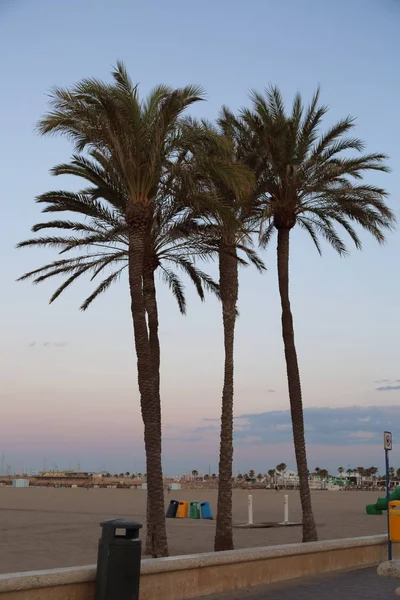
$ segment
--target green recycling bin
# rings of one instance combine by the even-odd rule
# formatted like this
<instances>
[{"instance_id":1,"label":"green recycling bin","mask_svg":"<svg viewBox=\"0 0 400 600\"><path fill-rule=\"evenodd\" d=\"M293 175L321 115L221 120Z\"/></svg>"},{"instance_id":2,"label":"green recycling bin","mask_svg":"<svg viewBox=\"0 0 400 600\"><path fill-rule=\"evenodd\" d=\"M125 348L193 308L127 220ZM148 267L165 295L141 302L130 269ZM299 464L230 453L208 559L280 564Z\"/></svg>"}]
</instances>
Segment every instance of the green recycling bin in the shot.
<instances>
[{"instance_id":1,"label":"green recycling bin","mask_svg":"<svg viewBox=\"0 0 400 600\"><path fill-rule=\"evenodd\" d=\"M189 518L194 519L200 519L200 503L197 501L191 501L190 504Z\"/></svg>"}]
</instances>

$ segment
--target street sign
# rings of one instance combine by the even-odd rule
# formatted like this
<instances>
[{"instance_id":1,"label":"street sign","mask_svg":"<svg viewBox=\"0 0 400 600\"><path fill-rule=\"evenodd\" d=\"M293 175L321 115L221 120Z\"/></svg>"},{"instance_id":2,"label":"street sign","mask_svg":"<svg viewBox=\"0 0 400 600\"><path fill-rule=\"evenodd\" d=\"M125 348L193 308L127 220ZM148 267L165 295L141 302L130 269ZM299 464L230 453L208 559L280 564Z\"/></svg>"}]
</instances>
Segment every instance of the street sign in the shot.
<instances>
[{"instance_id":1,"label":"street sign","mask_svg":"<svg viewBox=\"0 0 400 600\"><path fill-rule=\"evenodd\" d=\"M387 432L384 432L384 449L387 451L391 451L392 449L392 434L393 433L385 431Z\"/></svg>"}]
</instances>

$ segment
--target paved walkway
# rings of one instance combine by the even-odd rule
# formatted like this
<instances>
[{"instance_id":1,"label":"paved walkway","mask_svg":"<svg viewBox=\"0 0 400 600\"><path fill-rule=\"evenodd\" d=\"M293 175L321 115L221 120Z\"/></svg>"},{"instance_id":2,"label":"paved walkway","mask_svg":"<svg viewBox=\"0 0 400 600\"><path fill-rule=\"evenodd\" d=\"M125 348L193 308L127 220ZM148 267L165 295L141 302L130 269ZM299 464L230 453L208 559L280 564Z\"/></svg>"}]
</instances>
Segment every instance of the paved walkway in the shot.
<instances>
[{"instance_id":1,"label":"paved walkway","mask_svg":"<svg viewBox=\"0 0 400 600\"><path fill-rule=\"evenodd\" d=\"M219 595L206 596L203 600L388 600L396 598L395 589L400 586L400 581L377 576L375 567L361 570L306 579L295 580L287 582L254 588L237 592Z\"/></svg>"}]
</instances>

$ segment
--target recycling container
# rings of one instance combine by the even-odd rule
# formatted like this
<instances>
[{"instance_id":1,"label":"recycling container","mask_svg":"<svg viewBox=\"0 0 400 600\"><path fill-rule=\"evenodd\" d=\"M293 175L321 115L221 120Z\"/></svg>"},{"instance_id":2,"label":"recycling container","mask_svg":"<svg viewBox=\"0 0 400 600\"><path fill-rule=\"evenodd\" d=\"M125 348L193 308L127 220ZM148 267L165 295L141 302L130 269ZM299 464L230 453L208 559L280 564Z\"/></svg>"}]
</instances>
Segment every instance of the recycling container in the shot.
<instances>
[{"instance_id":1,"label":"recycling container","mask_svg":"<svg viewBox=\"0 0 400 600\"><path fill-rule=\"evenodd\" d=\"M390 540L393 542L400 542L400 501L389 501L389 524Z\"/></svg>"},{"instance_id":2,"label":"recycling container","mask_svg":"<svg viewBox=\"0 0 400 600\"><path fill-rule=\"evenodd\" d=\"M200 503L197 501L192 501L191 500L190 505L189 515L191 519L200 519Z\"/></svg>"},{"instance_id":3,"label":"recycling container","mask_svg":"<svg viewBox=\"0 0 400 600\"><path fill-rule=\"evenodd\" d=\"M212 520L213 519L209 502L202 502L201 505L201 518L204 519L208 519Z\"/></svg>"},{"instance_id":4,"label":"recycling container","mask_svg":"<svg viewBox=\"0 0 400 600\"><path fill-rule=\"evenodd\" d=\"M179 506L179 502L175 500L171 500L166 514L166 518L175 518L177 515L178 508Z\"/></svg>"},{"instance_id":5,"label":"recycling container","mask_svg":"<svg viewBox=\"0 0 400 600\"><path fill-rule=\"evenodd\" d=\"M179 518L187 518L188 514L188 510L189 506L187 501L181 501L183 502L179 502L178 511L177 509L176 517Z\"/></svg>"}]
</instances>

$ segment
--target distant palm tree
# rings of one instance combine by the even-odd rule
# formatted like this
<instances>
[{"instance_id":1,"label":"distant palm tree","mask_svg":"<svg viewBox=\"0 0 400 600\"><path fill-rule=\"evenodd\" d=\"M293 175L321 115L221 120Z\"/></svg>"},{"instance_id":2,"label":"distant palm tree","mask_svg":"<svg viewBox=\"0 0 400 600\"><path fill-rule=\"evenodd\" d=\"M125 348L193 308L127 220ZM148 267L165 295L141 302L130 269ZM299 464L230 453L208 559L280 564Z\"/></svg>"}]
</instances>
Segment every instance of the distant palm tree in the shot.
<instances>
[{"instance_id":1,"label":"distant palm tree","mask_svg":"<svg viewBox=\"0 0 400 600\"><path fill-rule=\"evenodd\" d=\"M327 107L319 105L319 91L315 94L309 107L305 108L300 94L296 95L291 112L287 114L279 88L272 87L264 94L252 93L252 109L244 109L241 114L242 121L252 134L254 153L259 162L257 170L263 173L263 198L265 207L262 224L261 244L266 245L277 230L277 258L278 280L282 312L282 327L296 459L300 485L300 494L303 517L303 541L317 541L317 532L312 509L306 449L301 385L289 292L289 244L291 231L297 225L309 234L319 254L322 250L320 239L327 241L341 256L346 255L347 249L335 227L340 224L358 249L362 246L352 222L369 232L381 243L385 240L384 231L392 229L395 221L394 215L385 202L386 193L382 188L361 182L365 173L371 171L387 171L384 154L349 156L349 151L362 152L365 144L358 139L346 136L354 126L354 120L348 117L335 124L324 134L320 133L321 120L327 111Z\"/></svg>"},{"instance_id":2,"label":"distant palm tree","mask_svg":"<svg viewBox=\"0 0 400 600\"><path fill-rule=\"evenodd\" d=\"M328 470L324 469L320 469L319 474L319 476L323 479L327 479L329 475L329 474Z\"/></svg>"},{"instance_id":3,"label":"distant palm tree","mask_svg":"<svg viewBox=\"0 0 400 600\"><path fill-rule=\"evenodd\" d=\"M260 483L263 478L263 476L260 472L257 476L257 479Z\"/></svg>"},{"instance_id":4,"label":"distant palm tree","mask_svg":"<svg viewBox=\"0 0 400 600\"><path fill-rule=\"evenodd\" d=\"M268 476L272 479L274 480L276 475L276 469L269 469L268 472Z\"/></svg>"},{"instance_id":5,"label":"distant palm tree","mask_svg":"<svg viewBox=\"0 0 400 600\"><path fill-rule=\"evenodd\" d=\"M378 472L378 468L376 467L371 466L369 469L370 473L370 474L373 480L375 478Z\"/></svg>"},{"instance_id":6,"label":"distant palm tree","mask_svg":"<svg viewBox=\"0 0 400 600\"><path fill-rule=\"evenodd\" d=\"M248 475L250 479L254 479L255 477L255 471L251 469L248 474Z\"/></svg>"},{"instance_id":7,"label":"distant palm tree","mask_svg":"<svg viewBox=\"0 0 400 600\"><path fill-rule=\"evenodd\" d=\"M279 474L280 475L282 475L285 470L286 470L287 466L285 463L281 463L277 465L276 470Z\"/></svg>"},{"instance_id":8,"label":"distant palm tree","mask_svg":"<svg viewBox=\"0 0 400 600\"><path fill-rule=\"evenodd\" d=\"M198 472L197 470L193 470L192 472L192 476L193 478L197 478L198 476Z\"/></svg>"},{"instance_id":9,"label":"distant palm tree","mask_svg":"<svg viewBox=\"0 0 400 600\"><path fill-rule=\"evenodd\" d=\"M340 466L339 468L338 466L338 473L341 477L343 475L345 471L344 467Z\"/></svg>"},{"instance_id":10,"label":"distant palm tree","mask_svg":"<svg viewBox=\"0 0 400 600\"><path fill-rule=\"evenodd\" d=\"M241 481L242 479L243 481L243 476L240 472L237 476L237 480Z\"/></svg>"},{"instance_id":11,"label":"distant palm tree","mask_svg":"<svg viewBox=\"0 0 400 600\"><path fill-rule=\"evenodd\" d=\"M128 470L125 474L125 477L128 478L130 477L130 473Z\"/></svg>"}]
</instances>

